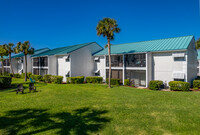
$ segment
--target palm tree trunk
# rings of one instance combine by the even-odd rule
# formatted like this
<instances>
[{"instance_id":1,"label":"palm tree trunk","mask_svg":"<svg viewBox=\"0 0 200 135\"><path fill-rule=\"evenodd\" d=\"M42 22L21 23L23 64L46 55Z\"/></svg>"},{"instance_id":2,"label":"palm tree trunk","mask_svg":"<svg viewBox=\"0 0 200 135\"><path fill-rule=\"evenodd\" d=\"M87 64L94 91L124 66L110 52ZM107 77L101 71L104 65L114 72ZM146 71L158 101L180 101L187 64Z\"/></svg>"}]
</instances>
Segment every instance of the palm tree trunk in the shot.
<instances>
[{"instance_id":1,"label":"palm tree trunk","mask_svg":"<svg viewBox=\"0 0 200 135\"><path fill-rule=\"evenodd\" d=\"M108 50L109 64L109 79L108 88L111 88L111 58L110 51L111 53L110 48L110 38L107 38L108 44Z\"/></svg>"},{"instance_id":2,"label":"palm tree trunk","mask_svg":"<svg viewBox=\"0 0 200 135\"><path fill-rule=\"evenodd\" d=\"M1 56L2 61L1 59L2 70L2 75L4 75L4 69L3 60L3 56Z\"/></svg>"},{"instance_id":3,"label":"palm tree trunk","mask_svg":"<svg viewBox=\"0 0 200 135\"><path fill-rule=\"evenodd\" d=\"M25 81L27 81L27 55L25 55Z\"/></svg>"},{"instance_id":4,"label":"palm tree trunk","mask_svg":"<svg viewBox=\"0 0 200 135\"><path fill-rule=\"evenodd\" d=\"M10 68L12 72L12 73L14 77L14 73L11 61L11 54L10 52L9 56Z\"/></svg>"}]
</instances>

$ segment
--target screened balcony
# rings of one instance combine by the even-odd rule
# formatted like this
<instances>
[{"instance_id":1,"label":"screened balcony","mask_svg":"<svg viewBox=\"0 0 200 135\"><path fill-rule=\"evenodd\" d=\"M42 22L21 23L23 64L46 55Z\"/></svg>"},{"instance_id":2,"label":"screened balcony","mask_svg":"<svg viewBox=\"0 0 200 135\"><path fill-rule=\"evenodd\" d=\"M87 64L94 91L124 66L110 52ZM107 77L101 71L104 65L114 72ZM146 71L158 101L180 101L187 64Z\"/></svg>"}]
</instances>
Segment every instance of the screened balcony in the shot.
<instances>
[{"instance_id":1,"label":"screened balcony","mask_svg":"<svg viewBox=\"0 0 200 135\"><path fill-rule=\"evenodd\" d=\"M40 67L48 67L48 57L42 57L38 58L33 58L33 66Z\"/></svg>"},{"instance_id":2,"label":"screened balcony","mask_svg":"<svg viewBox=\"0 0 200 135\"><path fill-rule=\"evenodd\" d=\"M123 67L123 56L121 55L112 55L111 58L111 67ZM109 59L107 55L106 58L106 67L109 67Z\"/></svg>"},{"instance_id":3,"label":"screened balcony","mask_svg":"<svg viewBox=\"0 0 200 135\"><path fill-rule=\"evenodd\" d=\"M129 54L125 55L125 66L128 67L146 67L146 54Z\"/></svg>"}]
</instances>

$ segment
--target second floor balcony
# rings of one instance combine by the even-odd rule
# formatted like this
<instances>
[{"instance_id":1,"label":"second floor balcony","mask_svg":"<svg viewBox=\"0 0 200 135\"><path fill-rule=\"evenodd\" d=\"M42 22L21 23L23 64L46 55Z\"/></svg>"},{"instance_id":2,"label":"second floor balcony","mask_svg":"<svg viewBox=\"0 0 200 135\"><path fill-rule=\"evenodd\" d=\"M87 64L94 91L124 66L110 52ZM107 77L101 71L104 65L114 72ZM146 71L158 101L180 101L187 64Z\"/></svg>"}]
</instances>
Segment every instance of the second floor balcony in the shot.
<instances>
[{"instance_id":1,"label":"second floor balcony","mask_svg":"<svg viewBox=\"0 0 200 135\"><path fill-rule=\"evenodd\" d=\"M111 58L111 67L123 67L123 65L126 67L146 67L146 54L144 53L140 53L142 54L128 54L124 55L124 61L123 59L123 55L112 55ZM109 67L109 60L107 55L106 58L106 67Z\"/></svg>"}]
</instances>

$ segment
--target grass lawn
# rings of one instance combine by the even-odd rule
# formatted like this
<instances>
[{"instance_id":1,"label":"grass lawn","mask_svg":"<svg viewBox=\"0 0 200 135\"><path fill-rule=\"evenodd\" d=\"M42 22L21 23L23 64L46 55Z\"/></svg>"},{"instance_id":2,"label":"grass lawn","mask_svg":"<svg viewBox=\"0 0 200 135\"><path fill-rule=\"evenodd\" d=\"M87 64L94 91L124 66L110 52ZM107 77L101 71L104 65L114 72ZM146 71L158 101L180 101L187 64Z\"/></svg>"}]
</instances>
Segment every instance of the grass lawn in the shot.
<instances>
[{"instance_id":1,"label":"grass lawn","mask_svg":"<svg viewBox=\"0 0 200 135\"><path fill-rule=\"evenodd\" d=\"M28 93L28 88L25 89L25 94L19 93L17 96L14 89L0 90L0 134L4 135L9 134L13 135L18 134L42 134L46 135L51 134L58 134L62 135L75 134L81 135L90 134L108 135L149 134L200 134L200 92L173 92L155 91L143 89L138 89L121 86L108 89L106 85L90 84L73 85L69 84L52 84L38 83L36 84L38 92L32 93ZM13 86L24 81L20 79L13 79ZM28 87L28 83L23 85Z\"/></svg>"}]
</instances>

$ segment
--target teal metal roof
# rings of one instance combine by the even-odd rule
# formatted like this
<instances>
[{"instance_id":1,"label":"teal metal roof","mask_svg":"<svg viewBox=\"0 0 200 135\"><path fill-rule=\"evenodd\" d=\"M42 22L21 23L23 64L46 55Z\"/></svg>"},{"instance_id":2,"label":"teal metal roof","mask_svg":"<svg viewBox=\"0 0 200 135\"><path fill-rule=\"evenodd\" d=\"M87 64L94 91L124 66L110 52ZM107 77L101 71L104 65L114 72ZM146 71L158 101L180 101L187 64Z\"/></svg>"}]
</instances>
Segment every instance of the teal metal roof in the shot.
<instances>
[{"instance_id":1,"label":"teal metal roof","mask_svg":"<svg viewBox=\"0 0 200 135\"><path fill-rule=\"evenodd\" d=\"M197 59L200 60L200 49L198 49L197 52L198 54Z\"/></svg>"},{"instance_id":2,"label":"teal metal roof","mask_svg":"<svg viewBox=\"0 0 200 135\"><path fill-rule=\"evenodd\" d=\"M123 54L132 53L149 52L165 51L176 50L186 50L188 47L191 41L194 37L195 36L184 36L182 37L178 37L162 39L146 41L137 42L121 44L113 45L111 45L111 54ZM106 55L108 54L108 50L107 48L95 54L95 56Z\"/></svg>"},{"instance_id":3,"label":"teal metal roof","mask_svg":"<svg viewBox=\"0 0 200 135\"><path fill-rule=\"evenodd\" d=\"M43 49L38 49L34 51L34 55L36 55L44 52L50 50L49 48L41 48ZM25 55L22 53L18 53L20 54L17 54L11 57L12 58L16 58L23 57Z\"/></svg>"},{"instance_id":4,"label":"teal metal roof","mask_svg":"<svg viewBox=\"0 0 200 135\"><path fill-rule=\"evenodd\" d=\"M93 43L96 43L98 45L96 42L91 42L89 43L79 44L77 45L69 46L58 48L53 49L39 54L35 54L31 56L34 57L47 56L52 55L61 55L66 54L72 52L81 48L89 45Z\"/></svg>"}]
</instances>

